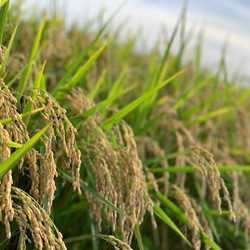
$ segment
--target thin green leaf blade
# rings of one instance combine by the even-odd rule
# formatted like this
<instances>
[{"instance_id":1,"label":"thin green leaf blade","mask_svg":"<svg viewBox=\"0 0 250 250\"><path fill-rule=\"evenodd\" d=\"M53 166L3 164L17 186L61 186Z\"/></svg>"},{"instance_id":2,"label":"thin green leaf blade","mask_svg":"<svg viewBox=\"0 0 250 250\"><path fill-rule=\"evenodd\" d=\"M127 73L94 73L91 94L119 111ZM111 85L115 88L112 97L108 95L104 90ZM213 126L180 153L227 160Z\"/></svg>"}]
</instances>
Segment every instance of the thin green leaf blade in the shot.
<instances>
[{"instance_id":1,"label":"thin green leaf blade","mask_svg":"<svg viewBox=\"0 0 250 250\"><path fill-rule=\"evenodd\" d=\"M9 56L10 52L14 39L18 26L17 24L16 26L11 37L10 42L9 41L8 47L5 54L0 70L0 77L4 77L3 76L5 69L6 64Z\"/></svg>"},{"instance_id":2,"label":"thin green leaf blade","mask_svg":"<svg viewBox=\"0 0 250 250\"><path fill-rule=\"evenodd\" d=\"M34 83L33 88L35 90L37 90L39 88L40 84L43 74L44 69L46 62L47 61L45 61L41 68L39 73ZM24 109L24 113L26 113L30 112L33 108L32 102L28 101L27 102ZM24 125L25 124L27 126L29 121L30 115L28 115L23 118ZM36 96L32 91L30 94L31 99L34 101Z\"/></svg>"},{"instance_id":3,"label":"thin green leaf blade","mask_svg":"<svg viewBox=\"0 0 250 250\"><path fill-rule=\"evenodd\" d=\"M3 0L2 2L1 0L0 6L1 10L0 8L0 46L2 43L4 31L5 26L6 22L7 15L10 1L8 0Z\"/></svg>"},{"instance_id":4,"label":"thin green leaf blade","mask_svg":"<svg viewBox=\"0 0 250 250\"><path fill-rule=\"evenodd\" d=\"M185 167L177 167L159 168L150 168L150 172L155 173L169 172L174 173L179 173L181 172L190 173L198 171L200 171L196 168L191 166L187 166ZM250 170L250 166L244 166L237 165L233 166L217 166L218 170L221 172L236 171L240 171L249 172Z\"/></svg>"},{"instance_id":5,"label":"thin green leaf blade","mask_svg":"<svg viewBox=\"0 0 250 250\"><path fill-rule=\"evenodd\" d=\"M206 114L198 116L198 117L185 123L186 126L193 124L197 122L200 123L200 122L204 122L209 119L214 117L219 116L230 112L235 108L231 107L225 107L221 108L217 110L212 111Z\"/></svg>"},{"instance_id":6,"label":"thin green leaf blade","mask_svg":"<svg viewBox=\"0 0 250 250\"><path fill-rule=\"evenodd\" d=\"M20 148L24 145L11 141L10 140L7 144L8 147L19 148Z\"/></svg>"},{"instance_id":7,"label":"thin green leaf blade","mask_svg":"<svg viewBox=\"0 0 250 250\"><path fill-rule=\"evenodd\" d=\"M88 96L88 99L92 102L97 94L99 89L100 89L100 86L104 83L105 79L105 78L107 71L108 70L104 69L101 75L96 83L94 87Z\"/></svg>"},{"instance_id":8,"label":"thin green leaf blade","mask_svg":"<svg viewBox=\"0 0 250 250\"><path fill-rule=\"evenodd\" d=\"M27 64L29 64L29 65L24 72L22 79L19 86L17 97L17 104L19 104L21 98L24 92L31 70L32 66L33 65L29 63L35 58L38 48L41 38L44 26L45 26L45 22L42 22L42 23L39 28L30 52L29 58Z\"/></svg>"},{"instance_id":9,"label":"thin green leaf blade","mask_svg":"<svg viewBox=\"0 0 250 250\"><path fill-rule=\"evenodd\" d=\"M49 128L51 125L51 123L50 123L46 126L40 131L35 135L20 148L13 153L10 157L1 164L0 165L0 181L8 171L15 166L16 163L24 156L27 151L35 145L35 144L40 138Z\"/></svg>"},{"instance_id":10,"label":"thin green leaf blade","mask_svg":"<svg viewBox=\"0 0 250 250\"><path fill-rule=\"evenodd\" d=\"M134 229L135 235L137 239L138 245L140 250L143 250L144 249L143 245L140 231L138 223L136 223Z\"/></svg>"},{"instance_id":11,"label":"thin green leaf blade","mask_svg":"<svg viewBox=\"0 0 250 250\"><path fill-rule=\"evenodd\" d=\"M10 0L4 0L0 2L0 8L8 2Z\"/></svg>"},{"instance_id":12,"label":"thin green leaf blade","mask_svg":"<svg viewBox=\"0 0 250 250\"><path fill-rule=\"evenodd\" d=\"M202 231L200 231L200 237L202 241L210 246L212 246L210 247L214 250L221 250L221 248L213 241Z\"/></svg>"},{"instance_id":13,"label":"thin green leaf blade","mask_svg":"<svg viewBox=\"0 0 250 250\"><path fill-rule=\"evenodd\" d=\"M153 200L154 206L153 210L155 215L156 215L162 220L169 226L178 234L180 234L178 235L182 237L181 238L185 240L186 243L190 246L191 246L191 244L186 237L185 237L174 223L163 210L159 207L157 205Z\"/></svg>"}]
</instances>

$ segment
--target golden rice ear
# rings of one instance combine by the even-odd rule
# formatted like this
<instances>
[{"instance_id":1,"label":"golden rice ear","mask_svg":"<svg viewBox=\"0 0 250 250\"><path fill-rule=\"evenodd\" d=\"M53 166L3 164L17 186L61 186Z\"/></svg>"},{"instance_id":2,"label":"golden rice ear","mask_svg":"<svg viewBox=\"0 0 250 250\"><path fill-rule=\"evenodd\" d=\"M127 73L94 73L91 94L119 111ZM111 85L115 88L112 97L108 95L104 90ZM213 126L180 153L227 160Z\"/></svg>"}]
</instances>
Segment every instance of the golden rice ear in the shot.
<instances>
[{"instance_id":1,"label":"golden rice ear","mask_svg":"<svg viewBox=\"0 0 250 250\"><path fill-rule=\"evenodd\" d=\"M13 183L12 176L12 170L9 170L5 175L3 178L2 182L2 184L0 180L0 192L1 196L0 203L1 204L0 209L0 221L1 223L2 219L5 226L7 240L11 238L10 223L11 222L13 221L14 211L12 206L11 189ZM10 149L7 144L11 141L10 136L7 130L3 128L5 127L0 123L0 163L2 163L7 159L10 157L11 153ZM8 106L2 104L0 107L1 112L3 116L7 115L8 111ZM4 96L5 92L1 90L0 95ZM1 99L3 103L4 101L5 103L5 98ZM3 219L2 217L2 211L4 215ZM11 105L10 102L9 105Z\"/></svg>"},{"instance_id":2,"label":"golden rice ear","mask_svg":"<svg viewBox=\"0 0 250 250\"><path fill-rule=\"evenodd\" d=\"M22 241L26 240L31 243L30 235L34 244L34 248L44 249L42 248L50 249L52 246L56 249L67 249L62 239L62 235L55 226L49 216L35 200L25 192L18 188L12 186L11 193L13 208L12 219L16 221L18 225L20 232L20 236L19 245L26 244ZM8 230L7 238L10 238L10 232L8 227L5 228ZM0 198L3 199L3 194L0 194ZM29 230L30 234L27 233Z\"/></svg>"},{"instance_id":3,"label":"golden rice ear","mask_svg":"<svg viewBox=\"0 0 250 250\"><path fill-rule=\"evenodd\" d=\"M101 122L98 113L82 122L84 137L88 139L82 142L83 145L82 150L86 152L86 160L92 168L95 178L95 187L97 192L106 199L111 202L126 214L132 217L132 221L113 211L102 203L86 192L86 196L91 210L97 223L99 231L101 231L101 224L103 221L101 214L102 207L107 215L107 222L110 222L113 231L117 230L121 233L124 242L130 244L132 240L134 227L136 223L141 224L144 218L146 211L150 212L155 227L156 225L153 216L153 204L150 199L141 162L138 156L137 149L132 129L124 121L113 127L110 135L102 130L100 126ZM91 105L84 95L77 102L83 101L85 107L91 107Z\"/></svg>"},{"instance_id":4,"label":"golden rice ear","mask_svg":"<svg viewBox=\"0 0 250 250\"><path fill-rule=\"evenodd\" d=\"M213 158L213 155L206 150L200 147L194 147L190 148L195 152L193 156L195 161L195 164L196 168L200 169L203 174L205 175L206 179L207 182L212 192L212 199L216 201L217 205L217 209L221 215L221 200L219 192L222 188L222 190L224 194L223 199L227 202L229 209L230 214L229 219L235 222L236 218L230 198L229 193L224 181L220 176L220 173L215 162Z\"/></svg>"},{"instance_id":5,"label":"golden rice ear","mask_svg":"<svg viewBox=\"0 0 250 250\"><path fill-rule=\"evenodd\" d=\"M112 235L102 235L101 238L105 240L110 244L113 245L116 250L120 250L118 249L125 250L133 250L128 244L120 240L114 236Z\"/></svg>"},{"instance_id":6,"label":"golden rice ear","mask_svg":"<svg viewBox=\"0 0 250 250\"><path fill-rule=\"evenodd\" d=\"M188 197L182 189L175 185L172 185L170 193L170 196L174 198L177 202L179 206L183 209L184 212L188 222L188 226L192 233L192 239L193 245L195 250L200 250L201 246L201 243L199 234L199 230L204 230L200 222L195 210L192 205L189 198Z\"/></svg>"}]
</instances>

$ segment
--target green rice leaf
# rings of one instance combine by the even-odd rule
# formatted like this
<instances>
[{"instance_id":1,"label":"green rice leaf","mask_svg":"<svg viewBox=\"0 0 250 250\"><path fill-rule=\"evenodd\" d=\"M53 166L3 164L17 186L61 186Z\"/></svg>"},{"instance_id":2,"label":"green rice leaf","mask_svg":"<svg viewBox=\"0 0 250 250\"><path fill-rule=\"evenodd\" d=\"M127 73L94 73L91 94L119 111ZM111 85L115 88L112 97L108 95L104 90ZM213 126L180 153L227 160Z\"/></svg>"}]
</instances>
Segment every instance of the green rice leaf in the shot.
<instances>
[{"instance_id":1,"label":"green rice leaf","mask_svg":"<svg viewBox=\"0 0 250 250\"><path fill-rule=\"evenodd\" d=\"M180 208L167 198L161 193L153 190L152 187L149 187L149 190L154 193L155 197L160 200L163 205L177 218L179 218L177 219L183 223L183 224L188 225L188 223L184 213Z\"/></svg>"},{"instance_id":2,"label":"green rice leaf","mask_svg":"<svg viewBox=\"0 0 250 250\"><path fill-rule=\"evenodd\" d=\"M181 172L190 173L194 172L199 171L197 168L189 166L185 166L187 167L177 167L159 168L150 168L150 172L155 173L169 172L174 173L179 173ZM217 166L217 167L220 172L237 171L242 171L249 172L250 170L250 166L239 166L235 165L237 166Z\"/></svg>"},{"instance_id":3,"label":"green rice leaf","mask_svg":"<svg viewBox=\"0 0 250 250\"><path fill-rule=\"evenodd\" d=\"M138 245L140 250L143 250L144 249L143 245L140 231L138 223L136 223L135 226L134 230L136 238L137 238Z\"/></svg>"},{"instance_id":4,"label":"green rice leaf","mask_svg":"<svg viewBox=\"0 0 250 250\"><path fill-rule=\"evenodd\" d=\"M143 162L145 165L156 164L164 160L166 160L173 159L179 156L188 155L193 151L187 150L185 151L173 153L168 154L162 157L158 157L151 159L144 160Z\"/></svg>"},{"instance_id":5,"label":"green rice leaf","mask_svg":"<svg viewBox=\"0 0 250 250\"><path fill-rule=\"evenodd\" d=\"M123 69L120 74L119 76L113 85L112 89L109 92L108 98L109 96L109 98L114 96L118 94L116 93L119 93L119 88L121 88L121 84L124 78L126 71L126 69Z\"/></svg>"},{"instance_id":6,"label":"green rice leaf","mask_svg":"<svg viewBox=\"0 0 250 250\"><path fill-rule=\"evenodd\" d=\"M178 228L174 223L163 210L159 207L157 205L154 201L152 201L154 204L154 209L153 207L154 214L160 218L162 220L169 226L178 234L180 234L178 235L182 237L181 238L185 240L186 243L190 246L191 246L191 244L187 239L181 232Z\"/></svg>"},{"instance_id":7,"label":"green rice leaf","mask_svg":"<svg viewBox=\"0 0 250 250\"><path fill-rule=\"evenodd\" d=\"M51 123L50 123L46 126L40 131L35 135L21 147L12 154L11 155L10 157L1 164L0 165L0 180L2 180L2 179L7 172L14 167L17 162L24 156L27 151L35 145L35 144L40 138L49 128L51 125Z\"/></svg>"},{"instance_id":8,"label":"green rice leaf","mask_svg":"<svg viewBox=\"0 0 250 250\"><path fill-rule=\"evenodd\" d=\"M17 24L12 34L10 41L8 45L8 47L5 54L0 70L0 77L2 77L4 73L6 64L8 59L9 55L13 42L18 26Z\"/></svg>"},{"instance_id":9,"label":"green rice leaf","mask_svg":"<svg viewBox=\"0 0 250 250\"><path fill-rule=\"evenodd\" d=\"M110 118L103 123L103 129L106 130L120 120L137 107L143 102L149 98L152 95L157 92L164 86L178 76L184 72L188 67L185 68L173 76L168 79L163 83L158 86L147 92L136 100L131 103L122 109Z\"/></svg>"},{"instance_id":10,"label":"green rice leaf","mask_svg":"<svg viewBox=\"0 0 250 250\"><path fill-rule=\"evenodd\" d=\"M8 2L10 0L2 0L0 3L0 8ZM0 25L2 24L1 22Z\"/></svg>"},{"instance_id":11,"label":"green rice leaf","mask_svg":"<svg viewBox=\"0 0 250 250\"><path fill-rule=\"evenodd\" d=\"M197 123L203 122L211 118L225 114L230 112L235 108L231 107L224 107L217 110L213 111L212 111L206 114L198 116L198 117L193 120L186 122L185 123L186 126L193 124L199 122Z\"/></svg>"},{"instance_id":12,"label":"green rice leaf","mask_svg":"<svg viewBox=\"0 0 250 250\"><path fill-rule=\"evenodd\" d=\"M200 229L200 237L201 241L202 241L210 246L212 246L210 247L214 250L221 250L221 248L213 241L202 231Z\"/></svg>"},{"instance_id":13,"label":"green rice leaf","mask_svg":"<svg viewBox=\"0 0 250 250\"><path fill-rule=\"evenodd\" d=\"M104 69L101 75L98 80L94 86L94 87L88 96L89 101L91 101L92 102L97 94L99 90L101 85L105 82L105 78L107 71L108 70Z\"/></svg>"},{"instance_id":14,"label":"green rice leaf","mask_svg":"<svg viewBox=\"0 0 250 250\"><path fill-rule=\"evenodd\" d=\"M33 88L35 90L39 89L41 80L43 75L44 68L46 63L46 61L45 61L34 83ZM30 112L33 108L32 102L28 101L27 102L24 109L24 113L26 113ZM23 120L24 124L27 126L29 121L30 115L26 115ZM31 91L30 96L33 101L35 100L36 96L36 94Z\"/></svg>"},{"instance_id":15,"label":"green rice leaf","mask_svg":"<svg viewBox=\"0 0 250 250\"><path fill-rule=\"evenodd\" d=\"M33 44L31 49L27 64L29 64L29 65L24 72L23 75L22 79L19 86L17 97L17 104L19 104L21 98L24 92L29 76L31 71L32 65L30 62L34 59L37 53L38 48L41 38L42 33L45 23L46 22L42 22L42 23L39 28Z\"/></svg>"},{"instance_id":16,"label":"green rice leaf","mask_svg":"<svg viewBox=\"0 0 250 250\"><path fill-rule=\"evenodd\" d=\"M2 45L3 39L4 30L6 22L8 10L10 1L8 0L4 0L0 2L0 9L1 7L0 12L0 46Z\"/></svg>"},{"instance_id":17,"label":"green rice leaf","mask_svg":"<svg viewBox=\"0 0 250 250\"><path fill-rule=\"evenodd\" d=\"M7 143L8 147L19 148L20 148L24 145L14 142L10 141Z\"/></svg>"}]
</instances>

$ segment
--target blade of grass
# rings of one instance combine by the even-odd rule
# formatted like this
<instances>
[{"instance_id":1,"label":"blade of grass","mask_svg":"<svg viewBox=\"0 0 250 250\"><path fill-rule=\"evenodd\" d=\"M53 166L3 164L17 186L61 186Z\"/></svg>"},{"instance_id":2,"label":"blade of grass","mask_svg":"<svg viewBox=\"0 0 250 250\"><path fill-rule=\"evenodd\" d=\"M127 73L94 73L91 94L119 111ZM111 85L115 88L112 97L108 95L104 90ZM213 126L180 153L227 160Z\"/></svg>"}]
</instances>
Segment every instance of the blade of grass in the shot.
<instances>
[{"instance_id":1,"label":"blade of grass","mask_svg":"<svg viewBox=\"0 0 250 250\"><path fill-rule=\"evenodd\" d=\"M153 210L155 215L157 216L162 220L169 226L178 234L180 234L178 235L182 237L181 238L185 240L186 243L190 246L191 246L191 244L187 239L181 232L178 228L174 223L163 210L159 207L157 205L154 201L152 201L154 205L154 206Z\"/></svg>"},{"instance_id":2,"label":"blade of grass","mask_svg":"<svg viewBox=\"0 0 250 250\"><path fill-rule=\"evenodd\" d=\"M96 237L102 238L102 237L106 235L96 234L88 234L90 235L85 234L87 235L75 236L77 237L72 237L65 239L64 238L64 243L68 244L69 243L80 241L93 238Z\"/></svg>"},{"instance_id":3,"label":"blade of grass","mask_svg":"<svg viewBox=\"0 0 250 250\"><path fill-rule=\"evenodd\" d=\"M43 74L44 69L46 62L47 61L45 61L41 68L39 73L34 83L33 88L35 90L37 90L39 88L40 84ZM24 113L26 113L30 112L33 108L33 104L29 101L27 101L27 102L24 109ZM25 124L27 126L29 121L30 115L28 115L23 118L24 125ZM33 101L35 100L36 96L36 94L31 91L30 96Z\"/></svg>"},{"instance_id":4,"label":"blade of grass","mask_svg":"<svg viewBox=\"0 0 250 250\"><path fill-rule=\"evenodd\" d=\"M110 41L107 41L89 60L81 67L67 83L59 88L59 89L56 88L52 91L51 95L59 102L63 100L64 98L69 92L79 81L85 74L101 54L102 52Z\"/></svg>"},{"instance_id":5,"label":"blade of grass","mask_svg":"<svg viewBox=\"0 0 250 250\"><path fill-rule=\"evenodd\" d=\"M202 231L200 229L199 234L200 232L200 237L201 241L202 241L212 247L213 250L221 250L221 248L213 241Z\"/></svg>"},{"instance_id":6,"label":"blade of grass","mask_svg":"<svg viewBox=\"0 0 250 250\"><path fill-rule=\"evenodd\" d=\"M51 125L51 123L50 123L46 126L40 131L35 135L20 148L13 153L10 157L1 164L0 165L0 181L8 171L15 166L15 165L25 154L28 150L34 146L34 145L40 138L49 128Z\"/></svg>"},{"instance_id":7,"label":"blade of grass","mask_svg":"<svg viewBox=\"0 0 250 250\"><path fill-rule=\"evenodd\" d=\"M101 75L96 83L94 87L88 96L89 101L92 102L97 94L99 90L101 85L104 83L105 79L105 78L107 71L108 70L104 69Z\"/></svg>"},{"instance_id":8,"label":"blade of grass","mask_svg":"<svg viewBox=\"0 0 250 250\"><path fill-rule=\"evenodd\" d=\"M126 72L126 68L124 68L121 72L117 79L114 83L112 87L110 87L108 91L109 91L108 98L108 99L113 97L119 95L122 90L124 86L122 84ZM107 113L107 110L103 110L102 113L102 117L106 117ZM111 103L106 106L107 109L109 107Z\"/></svg>"},{"instance_id":9,"label":"blade of grass","mask_svg":"<svg viewBox=\"0 0 250 250\"><path fill-rule=\"evenodd\" d=\"M91 232L94 236L96 234L97 228L96 230L96 225L93 214L89 211L88 213L90 217L90 226ZM93 250L98 250L98 242L97 237L94 237L92 238Z\"/></svg>"},{"instance_id":10,"label":"blade of grass","mask_svg":"<svg viewBox=\"0 0 250 250\"><path fill-rule=\"evenodd\" d=\"M31 72L32 64L29 63L35 58L38 48L38 47L40 43L42 33L45 23L46 22L42 22L42 23L39 28L33 44L31 49L27 64L29 64L29 65L24 72L23 75L22 79L19 86L17 97L17 105L18 105L25 89L30 73Z\"/></svg>"},{"instance_id":11,"label":"blade of grass","mask_svg":"<svg viewBox=\"0 0 250 250\"><path fill-rule=\"evenodd\" d=\"M190 125L199 122L197 123L203 122L211 118L221 115L231 112L233 109L233 107L224 107L217 110L213 111L212 111L204 115L201 115L196 118L193 120L185 122L185 125L188 126Z\"/></svg>"},{"instance_id":12,"label":"blade of grass","mask_svg":"<svg viewBox=\"0 0 250 250\"><path fill-rule=\"evenodd\" d=\"M0 8L0 45L2 45L3 39L4 30L6 22L7 15L10 1L8 0L3 0L2 2L1 0L0 6L1 10Z\"/></svg>"},{"instance_id":13,"label":"blade of grass","mask_svg":"<svg viewBox=\"0 0 250 250\"><path fill-rule=\"evenodd\" d=\"M194 167L188 166L186 167L178 167L160 168L156 168L150 169L150 172L154 173L158 173L167 172L176 173L183 172L190 173L198 171L200 171ZM246 166L248 165L244 166L217 166L218 170L221 172L236 171L240 171L249 172L250 170L250 166Z\"/></svg>"},{"instance_id":14,"label":"blade of grass","mask_svg":"<svg viewBox=\"0 0 250 250\"><path fill-rule=\"evenodd\" d=\"M120 120L133 110L138 106L152 95L155 93L172 80L184 72L188 67L185 68L168 79L163 83L158 86L147 92L137 99L119 111L114 115L110 118L106 120L103 124L103 129L106 130L111 126L115 124L116 122Z\"/></svg>"},{"instance_id":15,"label":"blade of grass","mask_svg":"<svg viewBox=\"0 0 250 250\"><path fill-rule=\"evenodd\" d=\"M187 150L182 152L177 152L169 154L166 155L166 156L154 158L152 159L143 160L143 164L147 165L154 164L158 163L164 160L171 159L173 159L179 156L186 155L188 155L193 151Z\"/></svg>"},{"instance_id":16,"label":"blade of grass","mask_svg":"<svg viewBox=\"0 0 250 250\"><path fill-rule=\"evenodd\" d=\"M10 41L8 45L8 47L5 54L0 70L0 78L2 78L5 70L5 68L9 55L14 39L18 26L17 24L12 34Z\"/></svg>"},{"instance_id":17,"label":"blade of grass","mask_svg":"<svg viewBox=\"0 0 250 250\"><path fill-rule=\"evenodd\" d=\"M183 211L177 206L162 194L162 193L154 191L152 187L149 187L149 189L161 202L176 218L183 223L183 224L188 225L188 222Z\"/></svg>"},{"instance_id":18,"label":"blade of grass","mask_svg":"<svg viewBox=\"0 0 250 250\"><path fill-rule=\"evenodd\" d=\"M44 91L46 91L47 88L46 87L45 79L44 74L44 72L41 76L40 85L40 89L43 89L43 92L41 93L40 93L42 98L44 98ZM39 68L42 68L43 66L41 62L41 60L39 60L38 64Z\"/></svg>"},{"instance_id":19,"label":"blade of grass","mask_svg":"<svg viewBox=\"0 0 250 250\"><path fill-rule=\"evenodd\" d=\"M144 249L141 236L140 230L138 224L139 223L136 223L134 229L135 235L137 239L138 245L140 250L143 250Z\"/></svg>"},{"instance_id":20,"label":"blade of grass","mask_svg":"<svg viewBox=\"0 0 250 250\"><path fill-rule=\"evenodd\" d=\"M8 147L19 148L20 148L24 145L14 142L10 141L7 143Z\"/></svg>"},{"instance_id":21,"label":"blade of grass","mask_svg":"<svg viewBox=\"0 0 250 250\"><path fill-rule=\"evenodd\" d=\"M41 108L40 108L30 111L26 113L21 114L20 116L23 117L31 115L41 111L45 108L43 107ZM12 122L12 118L8 118L0 120L1 124L4 125L9 123Z\"/></svg>"},{"instance_id":22,"label":"blade of grass","mask_svg":"<svg viewBox=\"0 0 250 250\"><path fill-rule=\"evenodd\" d=\"M119 76L113 85L112 89L109 92L108 98L109 96L109 98L114 96L118 94L116 93L119 93L118 89L119 89L120 86L121 88L121 83L123 80L126 72L126 68L122 70Z\"/></svg>"},{"instance_id":23,"label":"blade of grass","mask_svg":"<svg viewBox=\"0 0 250 250\"><path fill-rule=\"evenodd\" d=\"M0 3L0 8L8 2L10 0L2 0ZM0 25L2 24L1 22Z\"/></svg>"}]
</instances>

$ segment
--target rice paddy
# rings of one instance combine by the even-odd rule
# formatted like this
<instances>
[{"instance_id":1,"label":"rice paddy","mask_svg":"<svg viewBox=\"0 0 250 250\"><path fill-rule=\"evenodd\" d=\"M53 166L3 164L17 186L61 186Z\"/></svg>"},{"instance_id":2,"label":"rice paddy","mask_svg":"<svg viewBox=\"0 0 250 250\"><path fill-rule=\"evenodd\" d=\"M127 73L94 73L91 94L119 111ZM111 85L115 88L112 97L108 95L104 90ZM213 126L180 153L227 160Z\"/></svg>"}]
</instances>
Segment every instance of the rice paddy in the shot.
<instances>
[{"instance_id":1,"label":"rice paddy","mask_svg":"<svg viewBox=\"0 0 250 250\"><path fill-rule=\"evenodd\" d=\"M177 249L250 249L250 218L249 207L250 161L249 86L241 83L250 80L239 76L229 78L223 55L215 74L201 66L201 44L197 46L195 60L185 65L183 55L187 45L188 33L185 29L185 8L182 12L173 33L165 44L165 52L161 55L157 44L151 51L142 53L134 49L134 45L139 36L120 43L117 38L119 31L111 32L112 18L98 30L91 30L89 24L82 28L74 25L66 29L65 21L59 12L49 16L42 11L33 15L19 7L20 3L10 5L8 0L1 0L0 5L0 205L0 249ZM178 34L181 38L179 52L171 55L171 49Z\"/></svg>"}]
</instances>

